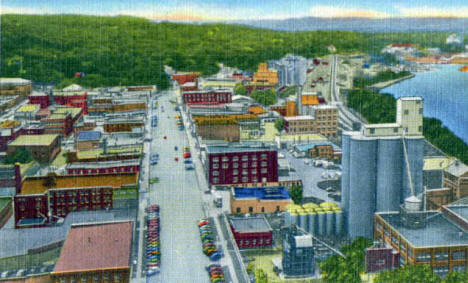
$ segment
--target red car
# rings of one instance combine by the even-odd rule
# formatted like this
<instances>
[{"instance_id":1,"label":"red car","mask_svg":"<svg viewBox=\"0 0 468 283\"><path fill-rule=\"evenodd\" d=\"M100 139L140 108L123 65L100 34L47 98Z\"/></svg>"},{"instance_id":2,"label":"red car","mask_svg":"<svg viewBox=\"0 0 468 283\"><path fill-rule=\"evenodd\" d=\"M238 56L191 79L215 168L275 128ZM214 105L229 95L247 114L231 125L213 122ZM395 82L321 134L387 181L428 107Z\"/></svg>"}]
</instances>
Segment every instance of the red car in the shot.
<instances>
[{"instance_id":1,"label":"red car","mask_svg":"<svg viewBox=\"0 0 468 283\"><path fill-rule=\"evenodd\" d=\"M167 139L167 136L162 137L165 139Z\"/></svg>"},{"instance_id":2,"label":"red car","mask_svg":"<svg viewBox=\"0 0 468 283\"><path fill-rule=\"evenodd\" d=\"M178 157L175 157L174 159L177 163L179 159L178 158Z\"/></svg>"}]
</instances>

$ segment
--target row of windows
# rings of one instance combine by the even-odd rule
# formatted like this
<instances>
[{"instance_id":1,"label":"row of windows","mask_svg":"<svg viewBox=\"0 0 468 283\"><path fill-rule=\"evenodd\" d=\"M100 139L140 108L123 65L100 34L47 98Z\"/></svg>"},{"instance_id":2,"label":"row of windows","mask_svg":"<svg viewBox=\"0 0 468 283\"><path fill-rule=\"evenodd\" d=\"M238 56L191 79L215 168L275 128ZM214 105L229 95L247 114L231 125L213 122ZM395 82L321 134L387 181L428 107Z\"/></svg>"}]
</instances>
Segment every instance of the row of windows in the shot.
<instances>
[{"instance_id":1,"label":"row of windows","mask_svg":"<svg viewBox=\"0 0 468 283\"><path fill-rule=\"evenodd\" d=\"M259 181L259 180L256 176L252 176L250 179L250 182L253 183L258 183ZM243 183L247 183L249 182L249 178L246 176L245 176L241 178L241 182ZM235 176L234 176L232 180L232 183L239 183L239 177ZM218 177L214 177L212 180L212 181L214 184L218 184L219 183L219 179ZM264 179L266 179L265 177Z\"/></svg>"},{"instance_id":2,"label":"row of windows","mask_svg":"<svg viewBox=\"0 0 468 283\"><path fill-rule=\"evenodd\" d=\"M242 239L238 241L238 243L240 246L245 245L250 245L250 244L254 246L257 245L257 239L253 238L251 241L247 239L243 240ZM268 238L259 238L258 241L258 245L264 245L262 244L269 245L271 242L269 238Z\"/></svg>"},{"instance_id":3,"label":"row of windows","mask_svg":"<svg viewBox=\"0 0 468 283\"><path fill-rule=\"evenodd\" d=\"M102 277L102 281L101 282L100 277L97 273L91 276L87 276L81 275L83 276L77 276L73 275L69 277L69 281L67 277L61 277L59 281L61 283L71 282L72 283L82 283L91 282L95 283L102 282L110 282L112 276L114 282L120 282L121 280L121 275L117 273L113 274L113 275L109 273L105 272ZM89 282L88 280L89 277Z\"/></svg>"},{"instance_id":4,"label":"row of windows","mask_svg":"<svg viewBox=\"0 0 468 283\"><path fill-rule=\"evenodd\" d=\"M237 207L236 209L236 213L241 213L242 211L241 212L241 207ZM248 210L249 213L253 213L253 207L249 207ZM280 206L276 206L276 212L279 212L280 210ZM261 212L263 213L265 212L265 208L263 207L261 207Z\"/></svg>"},{"instance_id":5,"label":"row of windows","mask_svg":"<svg viewBox=\"0 0 468 283\"><path fill-rule=\"evenodd\" d=\"M260 170L261 174L265 174L269 172L268 171L267 168L263 168ZM237 175L239 174L239 170L235 169L231 171L233 175ZM251 174L255 175L259 173L258 172L257 169L252 169L251 172ZM212 176L219 176L219 171L212 171ZM248 170L242 170L242 175L248 175Z\"/></svg>"},{"instance_id":6,"label":"row of windows","mask_svg":"<svg viewBox=\"0 0 468 283\"><path fill-rule=\"evenodd\" d=\"M223 163L222 165L222 169L227 169L229 168L229 164L227 163ZM219 165L218 163L214 163L212 166L213 169L219 169ZM248 168L249 166L250 165L246 162L245 162L243 163L242 164L242 168ZM260 165L262 166L260 167L267 167L267 163L266 161L262 161ZM256 168L257 166L257 162L252 162L250 166L251 167ZM239 164L237 162L232 164L233 166L233 168L239 168Z\"/></svg>"},{"instance_id":7,"label":"row of windows","mask_svg":"<svg viewBox=\"0 0 468 283\"><path fill-rule=\"evenodd\" d=\"M242 161L248 161L249 159L249 155L243 155L242 157ZM267 159L268 157L269 156L265 153L264 153L260 155L261 160L262 159ZM224 162L228 162L229 161L229 157L225 156L223 156L221 160ZM232 159L233 162L235 162L239 161L239 156L233 156ZM251 159L252 161L256 161L257 159L257 155L251 155ZM212 160L212 162L219 162L219 157L213 157Z\"/></svg>"}]
</instances>

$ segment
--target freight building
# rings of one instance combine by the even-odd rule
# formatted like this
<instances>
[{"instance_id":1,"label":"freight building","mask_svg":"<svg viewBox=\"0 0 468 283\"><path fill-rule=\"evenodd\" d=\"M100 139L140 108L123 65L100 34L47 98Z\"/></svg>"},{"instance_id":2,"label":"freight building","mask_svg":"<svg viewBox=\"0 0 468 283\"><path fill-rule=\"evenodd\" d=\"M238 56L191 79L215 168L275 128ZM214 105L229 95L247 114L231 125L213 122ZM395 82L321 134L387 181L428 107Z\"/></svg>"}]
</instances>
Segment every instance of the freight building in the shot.
<instances>
[{"instance_id":1,"label":"freight building","mask_svg":"<svg viewBox=\"0 0 468 283\"><path fill-rule=\"evenodd\" d=\"M230 223L231 229L238 247L243 248L270 247L273 242L273 236L272 229L264 216L255 216L251 217L233 217L229 219Z\"/></svg>"},{"instance_id":2,"label":"freight building","mask_svg":"<svg viewBox=\"0 0 468 283\"><path fill-rule=\"evenodd\" d=\"M231 213L247 213L251 214L262 213L272 213L286 210L286 206L292 202L288 192L284 187L250 187L248 188L232 188L231 193Z\"/></svg>"}]
</instances>

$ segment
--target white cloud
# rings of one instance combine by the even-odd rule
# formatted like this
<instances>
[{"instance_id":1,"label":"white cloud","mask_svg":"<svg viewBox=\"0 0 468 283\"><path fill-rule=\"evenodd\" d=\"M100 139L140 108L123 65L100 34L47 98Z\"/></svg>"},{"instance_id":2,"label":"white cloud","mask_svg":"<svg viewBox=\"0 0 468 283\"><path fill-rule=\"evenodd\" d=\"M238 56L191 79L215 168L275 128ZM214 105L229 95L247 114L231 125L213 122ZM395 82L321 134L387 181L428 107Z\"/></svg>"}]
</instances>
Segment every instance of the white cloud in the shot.
<instances>
[{"instance_id":1,"label":"white cloud","mask_svg":"<svg viewBox=\"0 0 468 283\"><path fill-rule=\"evenodd\" d=\"M354 8L349 8L334 6L330 6L318 5L310 8L310 16L314 17L333 18L349 18L353 17L368 18L384 18L392 16L389 14L374 10Z\"/></svg>"},{"instance_id":2,"label":"white cloud","mask_svg":"<svg viewBox=\"0 0 468 283\"><path fill-rule=\"evenodd\" d=\"M35 9L23 7L9 7L1 5L0 6L0 14L46 14L47 12L46 10L42 8L40 9Z\"/></svg>"},{"instance_id":3,"label":"white cloud","mask_svg":"<svg viewBox=\"0 0 468 283\"><path fill-rule=\"evenodd\" d=\"M441 8L428 6L412 7L406 7L398 6L394 8L396 8L402 17L419 17L423 18L436 17L459 18L464 18L468 17L468 6L462 7L457 7Z\"/></svg>"}]
</instances>

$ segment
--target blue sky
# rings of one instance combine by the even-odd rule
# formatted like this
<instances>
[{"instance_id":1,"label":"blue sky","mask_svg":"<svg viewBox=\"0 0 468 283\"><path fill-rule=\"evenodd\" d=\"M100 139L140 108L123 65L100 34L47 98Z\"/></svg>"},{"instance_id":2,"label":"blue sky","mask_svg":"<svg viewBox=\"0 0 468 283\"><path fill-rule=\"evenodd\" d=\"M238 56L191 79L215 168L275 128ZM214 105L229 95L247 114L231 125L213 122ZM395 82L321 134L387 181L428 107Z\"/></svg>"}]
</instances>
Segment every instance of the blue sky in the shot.
<instances>
[{"instance_id":1,"label":"blue sky","mask_svg":"<svg viewBox=\"0 0 468 283\"><path fill-rule=\"evenodd\" d=\"M144 17L157 20L165 19L178 21L189 20L227 20L250 19L279 19L308 16L325 17L360 17L377 18L400 17L468 17L468 0L333 0L184 0L51 0L2 0L1 5L1 13L46 14L58 14L62 13L100 15L130 15Z\"/></svg>"}]
</instances>

